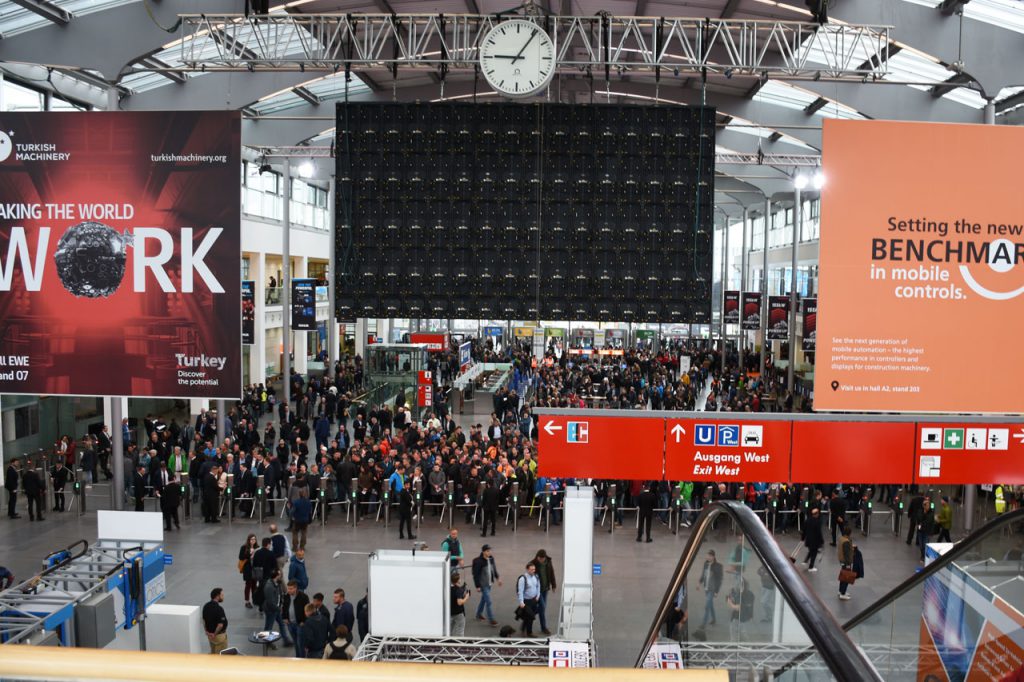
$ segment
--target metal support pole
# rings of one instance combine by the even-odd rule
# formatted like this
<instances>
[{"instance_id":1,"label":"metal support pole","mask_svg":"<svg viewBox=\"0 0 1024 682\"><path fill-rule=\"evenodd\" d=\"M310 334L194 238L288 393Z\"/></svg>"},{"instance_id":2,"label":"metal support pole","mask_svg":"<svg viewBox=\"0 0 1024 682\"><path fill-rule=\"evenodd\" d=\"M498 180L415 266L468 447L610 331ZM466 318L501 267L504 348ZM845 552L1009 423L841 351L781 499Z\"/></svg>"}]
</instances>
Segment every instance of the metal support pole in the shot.
<instances>
[{"instance_id":1,"label":"metal support pole","mask_svg":"<svg viewBox=\"0 0 1024 682\"><path fill-rule=\"evenodd\" d=\"M419 532L423 514L422 501L422 480L416 480L414 484L414 504L415 506L413 511L416 522L416 526L417 532Z\"/></svg>"},{"instance_id":2,"label":"metal support pole","mask_svg":"<svg viewBox=\"0 0 1024 682\"><path fill-rule=\"evenodd\" d=\"M519 493L520 489L518 481L517 483L513 483L511 494L512 494L511 502L512 512L512 523L514 533L517 529L517 524L519 513Z\"/></svg>"},{"instance_id":3,"label":"metal support pole","mask_svg":"<svg viewBox=\"0 0 1024 682\"><path fill-rule=\"evenodd\" d=\"M336 291L335 287L336 275L336 212L335 208L336 186L336 178L332 176L329 183L328 204L329 232L328 294L328 344L329 374L333 374L334 368L339 358L340 344L339 346L336 312Z\"/></svg>"},{"instance_id":4,"label":"metal support pole","mask_svg":"<svg viewBox=\"0 0 1024 682\"><path fill-rule=\"evenodd\" d=\"M722 270L721 274L722 296L722 300L720 312L720 344L721 356L720 360L722 374L724 375L726 366L726 338L725 305L726 291L728 287L728 270L727 266L728 258L728 217L723 213L725 219L723 227L722 258Z\"/></svg>"},{"instance_id":5,"label":"metal support pole","mask_svg":"<svg viewBox=\"0 0 1024 682\"><path fill-rule=\"evenodd\" d=\"M179 487L179 495L180 503L183 507L185 511L184 518L189 519L191 516L191 494L189 490L188 475L186 474L180 474Z\"/></svg>"},{"instance_id":6,"label":"metal support pole","mask_svg":"<svg viewBox=\"0 0 1024 682\"><path fill-rule=\"evenodd\" d=\"M283 397L286 405L290 405L290 385L291 363L290 359L291 345L291 297L290 293L291 279L290 254L290 202L291 190L290 161L286 158L283 165L282 177L283 187L282 192L283 200L282 223L283 234L282 267L282 351Z\"/></svg>"},{"instance_id":7,"label":"metal support pole","mask_svg":"<svg viewBox=\"0 0 1024 682\"><path fill-rule=\"evenodd\" d=\"M797 303L798 299L797 288L798 248L802 224L802 204L800 188L794 186L794 206L793 239L791 254L791 271L789 323L789 348L787 374L787 389L793 395L795 376L794 372L796 340L796 327Z\"/></svg>"},{"instance_id":8,"label":"metal support pole","mask_svg":"<svg viewBox=\"0 0 1024 682\"><path fill-rule=\"evenodd\" d=\"M761 345L759 367L762 382L765 373L768 321L766 311L768 296L768 254L769 232L772 215L770 198L766 197L765 202L764 225L762 252L761 304Z\"/></svg>"},{"instance_id":9,"label":"metal support pole","mask_svg":"<svg viewBox=\"0 0 1024 682\"><path fill-rule=\"evenodd\" d=\"M225 502L229 525L229 526L233 523L234 509L234 505L233 501L234 489L233 481L234 475L233 473L228 473L227 478L227 484L224 495Z\"/></svg>"},{"instance_id":10,"label":"metal support pole","mask_svg":"<svg viewBox=\"0 0 1024 682\"><path fill-rule=\"evenodd\" d=\"M454 492L454 481L447 481L446 498L446 505L448 512L448 529L450 530L453 525L453 519L455 511Z\"/></svg>"},{"instance_id":11,"label":"metal support pole","mask_svg":"<svg viewBox=\"0 0 1024 682\"><path fill-rule=\"evenodd\" d=\"M122 425L122 403L120 397L107 398L110 402L111 426L111 436L112 450L110 458L110 464L113 474L113 483L111 487L111 503L114 510L122 511L124 507L124 491L125 487L123 458L124 452L124 443Z\"/></svg>"},{"instance_id":12,"label":"metal support pole","mask_svg":"<svg viewBox=\"0 0 1024 682\"><path fill-rule=\"evenodd\" d=\"M264 519L265 489L265 482L264 475L260 474L257 478L257 482L255 498L254 502L258 510L258 523L262 526Z\"/></svg>"},{"instance_id":13,"label":"metal support pole","mask_svg":"<svg viewBox=\"0 0 1024 682\"><path fill-rule=\"evenodd\" d=\"M747 208L743 208L743 213L741 247L741 261L739 295L739 316L738 349L739 367L741 372L745 377L744 350L744 345L746 332L743 328L743 319L745 307L744 292L746 288L747 260L747 235L749 216L749 212Z\"/></svg>"},{"instance_id":14,"label":"metal support pole","mask_svg":"<svg viewBox=\"0 0 1024 682\"><path fill-rule=\"evenodd\" d=\"M611 515L609 533L613 535L616 522L617 492L618 494L617 484L613 484L609 486L608 495L608 505Z\"/></svg>"},{"instance_id":15,"label":"metal support pole","mask_svg":"<svg viewBox=\"0 0 1024 682\"><path fill-rule=\"evenodd\" d=\"M353 477L350 482L350 508L352 512L352 523L354 529L357 525L359 516L358 499L358 478Z\"/></svg>"},{"instance_id":16,"label":"metal support pole","mask_svg":"<svg viewBox=\"0 0 1024 682\"><path fill-rule=\"evenodd\" d=\"M225 404L225 400L215 400L215 408L217 412L216 428L217 428L218 435L222 443L229 437L227 426L227 417Z\"/></svg>"}]
</instances>

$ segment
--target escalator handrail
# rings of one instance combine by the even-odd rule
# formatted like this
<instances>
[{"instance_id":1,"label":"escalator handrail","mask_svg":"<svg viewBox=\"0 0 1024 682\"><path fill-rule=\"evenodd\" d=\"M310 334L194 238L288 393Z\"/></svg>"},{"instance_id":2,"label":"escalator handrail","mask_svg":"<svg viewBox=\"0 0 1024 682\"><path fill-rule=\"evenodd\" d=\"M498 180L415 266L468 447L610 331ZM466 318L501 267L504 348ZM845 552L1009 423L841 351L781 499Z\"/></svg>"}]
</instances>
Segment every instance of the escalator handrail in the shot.
<instances>
[{"instance_id":1,"label":"escalator handrail","mask_svg":"<svg viewBox=\"0 0 1024 682\"><path fill-rule=\"evenodd\" d=\"M944 570L973 548L974 541L979 540L1003 526L1017 522L1024 522L1024 508L1001 514L986 523L958 542L948 551L920 571L915 573L859 613L842 626L845 631L849 631L889 606L899 598L916 588L929 578Z\"/></svg>"},{"instance_id":2,"label":"escalator handrail","mask_svg":"<svg viewBox=\"0 0 1024 682\"><path fill-rule=\"evenodd\" d=\"M657 640L661 628L684 580L695 567L699 551L714 519L721 515L727 515L736 523L806 632L816 652L827 665L832 676L841 682L859 682L865 680L883 680L878 672L860 649L855 645L786 556L760 519L743 503L736 501L717 501L704 508L694 525L693 530L680 558L667 591L660 604L635 666L641 667L648 652Z\"/></svg>"}]
</instances>

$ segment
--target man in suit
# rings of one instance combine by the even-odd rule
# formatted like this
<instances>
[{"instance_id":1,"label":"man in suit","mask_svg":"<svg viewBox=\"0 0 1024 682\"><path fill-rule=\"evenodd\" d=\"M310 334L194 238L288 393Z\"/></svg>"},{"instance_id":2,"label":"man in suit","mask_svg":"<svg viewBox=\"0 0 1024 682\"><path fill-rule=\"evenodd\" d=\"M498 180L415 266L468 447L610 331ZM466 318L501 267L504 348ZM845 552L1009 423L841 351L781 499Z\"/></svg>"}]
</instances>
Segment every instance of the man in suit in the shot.
<instances>
[{"instance_id":1,"label":"man in suit","mask_svg":"<svg viewBox=\"0 0 1024 682\"><path fill-rule=\"evenodd\" d=\"M487 527L489 522L491 528L490 535L494 537L495 533L496 520L499 506L499 494L498 489L492 476L489 476L486 482L486 486L481 496L482 517L481 536L487 535Z\"/></svg>"},{"instance_id":2,"label":"man in suit","mask_svg":"<svg viewBox=\"0 0 1024 682\"><path fill-rule=\"evenodd\" d=\"M219 523L219 482L220 466L214 463L207 472L203 475L202 482L202 504L204 516L204 522L211 523Z\"/></svg>"},{"instance_id":3,"label":"man in suit","mask_svg":"<svg viewBox=\"0 0 1024 682\"><path fill-rule=\"evenodd\" d=\"M112 451L112 442L108 426L104 424L102 430L97 436L97 452L99 465L105 476L105 480L110 481L114 477L109 465L110 456Z\"/></svg>"},{"instance_id":4,"label":"man in suit","mask_svg":"<svg viewBox=\"0 0 1024 682\"><path fill-rule=\"evenodd\" d=\"M16 506L18 486L21 481L21 465L20 460L14 459L9 464L6 469L5 478L5 488L8 494L8 517L13 519L20 518L20 515L16 513Z\"/></svg>"},{"instance_id":5,"label":"man in suit","mask_svg":"<svg viewBox=\"0 0 1024 682\"><path fill-rule=\"evenodd\" d=\"M41 521L45 520L42 513L43 500L42 500L45 490L45 485L42 479L33 467L30 460L26 465L26 469L22 477L22 487L28 501L30 521L34 521L37 517Z\"/></svg>"},{"instance_id":6,"label":"man in suit","mask_svg":"<svg viewBox=\"0 0 1024 682\"><path fill-rule=\"evenodd\" d=\"M144 503L146 491L147 481L146 471L144 466L140 464L136 468L132 481L133 495L135 502L135 512L144 512Z\"/></svg>"},{"instance_id":7,"label":"man in suit","mask_svg":"<svg viewBox=\"0 0 1024 682\"><path fill-rule=\"evenodd\" d=\"M64 489L70 477L70 470L66 467L63 459L58 459L50 471L50 475L54 492L54 500L55 504L53 511L58 512L62 512L66 510L66 503Z\"/></svg>"},{"instance_id":8,"label":"man in suit","mask_svg":"<svg viewBox=\"0 0 1024 682\"><path fill-rule=\"evenodd\" d=\"M657 498L653 490L653 486L645 486L644 490L638 497L639 519L639 523L636 541L640 542L645 531L646 533L646 542L652 542L651 533L651 526Z\"/></svg>"},{"instance_id":9,"label":"man in suit","mask_svg":"<svg viewBox=\"0 0 1024 682\"><path fill-rule=\"evenodd\" d=\"M180 529L180 525L178 513L178 508L181 500L179 480L175 477L168 478L168 473L166 469L162 467L161 480L162 478L162 486L158 492L165 530L171 530L171 524L173 523L175 528Z\"/></svg>"}]
</instances>

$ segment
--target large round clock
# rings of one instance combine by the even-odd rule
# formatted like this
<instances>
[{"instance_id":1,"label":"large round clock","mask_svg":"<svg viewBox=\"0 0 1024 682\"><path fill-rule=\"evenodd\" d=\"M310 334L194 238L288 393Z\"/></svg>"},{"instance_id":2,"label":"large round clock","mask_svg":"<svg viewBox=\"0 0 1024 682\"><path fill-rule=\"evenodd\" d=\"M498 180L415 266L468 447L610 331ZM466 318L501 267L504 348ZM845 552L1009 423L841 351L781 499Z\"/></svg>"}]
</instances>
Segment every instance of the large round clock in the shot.
<instances>
[{"instance_id":1,"label":"large round clock","mask_svg":"<svg viewBox=\"0 0 1024 682\"><path fill-rule=\"evenodd\" d=\"M544 29L531 21L516 19L499 23L485 35L480 44L480 66L489 85L499 93L511 97L524 97L532 95L544 89L552 79L555 69L555 55L553 42Z\"/></svg>"}]
</instances>

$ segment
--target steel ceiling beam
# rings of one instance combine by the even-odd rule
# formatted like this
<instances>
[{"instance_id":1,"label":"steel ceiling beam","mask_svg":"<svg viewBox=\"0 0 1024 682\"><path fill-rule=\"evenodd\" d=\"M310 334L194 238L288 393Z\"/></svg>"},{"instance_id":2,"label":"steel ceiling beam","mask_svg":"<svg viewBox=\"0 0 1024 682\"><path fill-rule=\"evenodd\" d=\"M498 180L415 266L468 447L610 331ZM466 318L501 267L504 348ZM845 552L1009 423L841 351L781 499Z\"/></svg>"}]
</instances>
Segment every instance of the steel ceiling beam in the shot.
<instances>
[{"instance_id":1,"label":"steel ceiling beam","mask_svg":"<svg viewBox=\"0 0 1024 682\"><path fill-rule=\"evenodd\" d=\"M943 15L947 16L951 16L961 11L964 5L968 4L969 0L943 0L938 8Z\"/></svg>"},{"instance_id":2,"label":"steel ceiling beam","mask_svg":"<svg viewBox=\"0 0 1024 682\"><path fill-rule=\"evenodd\" d=\"M556 48L557 68L562 72L603 69L653 72L657 69L694 73L730 74L766 78L822 80L852 80L877 79L885 74L885 58L865 69L853 62L852 51L839 46L859 46L884 57L890 45L888 25L818 24L788 21L708 20L681 18L615 17L602 20L594 17L560 16L550 18L550 33ZM187 69L200 71L293 70L336 70L343 67L412 68L467 70L475 69L479 40L501 20L492 15L378 14L286 15L249 18L233 14L182 15L181 58ZM240 55L237 50L225 49L225 43L246 45L253 54ZM812 50L825 56L826 64L819 65L806 60ZM384 0L376 0L382 8L391 6Z\"/></svg>"},{"instance_id":3,"label":"steel ceiling beam","mask_svg":"<svg viewBox=\"0 0 1024 682\"><path fill-rule=\"evenodd\" d=\"M68 25L72 18L71 13L55 4L46 0L12 0L13 3L31 12L40 16L57 25L64 26Z\"/></svg>"}]
</instances>

